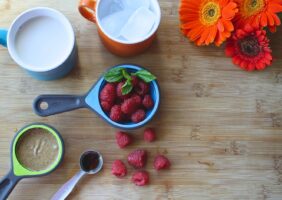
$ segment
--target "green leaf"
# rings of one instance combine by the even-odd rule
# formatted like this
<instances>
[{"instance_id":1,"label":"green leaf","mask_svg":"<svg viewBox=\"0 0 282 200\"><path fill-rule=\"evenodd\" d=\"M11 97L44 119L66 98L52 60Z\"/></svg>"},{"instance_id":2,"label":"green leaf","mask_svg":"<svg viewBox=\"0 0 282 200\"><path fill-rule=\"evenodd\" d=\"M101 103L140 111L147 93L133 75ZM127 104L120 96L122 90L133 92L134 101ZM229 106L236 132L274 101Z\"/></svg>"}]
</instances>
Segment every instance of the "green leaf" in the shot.
<instances>
[{"instance_id":1,"label":"green leaf","mask_svg":"<svg viewBox=\"0 0 282 200\"><path fill-rule=\"evenodd\" d=\"M116 82L118 82L122 80L123 78L123 74L122 72L123 68L113 68L109 70L109 71L105 73L104 77L106 81L111 83Z\"/></svg>"},{"instance_id":2,"label":"green leaf","mask_svg":"<svg viewBox=\"0 0 282 200\"><path fill-rule=\"evenodd\" d=\"M148 83L156 79L156 77L148 71L146 70L140 70L135 73L133 74L135 75L147 83Z\"/></svg>"},{"instance_id":3,"label":"green leaf","mask_svg":"<svg viewBox=\"0 0 282 200\"><path fill-rule=\"evenodd\" d=\"M122 94L124 95L128 94L132 91L133 87L133 86L130 80L127 80L123 86L122 87Z\"/></svg>"},{"instance_id":4,"label":"green leaf","mask_svg":"<svg viewBox=\"0 0 282 200\"><path fill-rule=\"evenodd\" d=\"M126 70L127 69L122 69L122 72L123 76L126 80L130 80L131 82L132 78L131 77Z\"/></svg>"}]
</instances>

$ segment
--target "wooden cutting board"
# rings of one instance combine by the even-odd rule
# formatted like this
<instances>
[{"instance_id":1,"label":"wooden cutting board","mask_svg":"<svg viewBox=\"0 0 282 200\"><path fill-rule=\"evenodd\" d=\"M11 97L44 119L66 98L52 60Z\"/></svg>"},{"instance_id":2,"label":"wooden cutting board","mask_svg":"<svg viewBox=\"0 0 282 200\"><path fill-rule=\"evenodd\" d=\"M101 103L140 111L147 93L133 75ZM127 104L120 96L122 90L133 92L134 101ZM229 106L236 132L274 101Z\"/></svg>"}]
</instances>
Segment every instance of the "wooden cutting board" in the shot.
<instances>
[{"instance_id":1,"label":"wooden cutting board","mask_svg":"<svg viewBox=\"0 0 282 200\"><path fill-rule=\"evenodd\" d=\"M109 53L102 45L97 35L95 25L83 19L77 11L78 0L0 0L0 26L8 27L16 16L26 9L36 6L48 6L59 10L69 18L75 29L79 53L79 65L68 77L58 81L46 82L37 81L31 78L11 60L6 49L0 47L0 176L4 175L9 169L9 146L14 133L24 125L33 122L44 122L54 126L61 132L65 141L66 151L64 162L58 170L46 177L24 180L18 184L9 199L14 200L48 199L79 169L78 162L80 154L87 149L97 149L104 155L105 163L104 169L98 176L86 176L69 199L192 199L227 199L282 200L282 46L282 28L280 27L275 35L271 35L271 44L275 58L273 65L264 71L250 73L243 71L232 65L231 60L225 57L223 48L207 47L197 48L179 33L178 8L178 0L160 0L162 11L162 20L157 39L147 52L134 58L119 58ZM90 111L81 110L45 118L37 117L32 110L32 101L38 94L80 94L87 91L107 67L126 62L139 64L148 68L158 77L162 92L162 104L158 114L150 125L157 129L158 139L155 143L147 144L142 139L142 129L132 132L135 139L134 144L125 150L118 150L114 135L116 130L110 127ZM146 187L136 187L130 181L133 169L129 168L129 175L123 179L118 179L111 175L111 163L116 159L126 160L127 154L137 148L146 148L150 153L149 162L146 168L150 172L151 184ZM152 166L153 155L160 153L167 155L173 163L170 171L156 172Z\"/></svg>"}]
</instances>

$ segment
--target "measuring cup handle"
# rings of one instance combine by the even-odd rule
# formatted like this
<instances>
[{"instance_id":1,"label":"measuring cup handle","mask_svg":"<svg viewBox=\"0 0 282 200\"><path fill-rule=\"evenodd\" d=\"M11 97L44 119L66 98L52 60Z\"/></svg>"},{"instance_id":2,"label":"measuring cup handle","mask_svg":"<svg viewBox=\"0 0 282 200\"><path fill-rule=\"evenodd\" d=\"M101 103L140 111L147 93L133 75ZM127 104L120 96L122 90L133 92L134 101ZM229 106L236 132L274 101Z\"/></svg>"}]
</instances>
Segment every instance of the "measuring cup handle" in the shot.
<instances>
[{"instance_id":1,"label":"measuring cup handle","mask_svg":"<svg viewBox=\"0 0 282 200\"><path fill-rule=\"evenodd\" d=\"M67 182L57 191L51 199L52 200L63 200L67 198L70 193L71 193L75 186L79 181L85 174L85 172L83 172L82 170L80 171Z\"/></svg>"},{"instance_id":2,"label":"measuring cup handle","mask_svg":"<svg viewBox=\"0 0 282 200\"><path fill-rule=\"evenodd\" d=\"M0 182L0 200L6 200L20 179L20 177L15 176L11 170Z\"/></svg>"},{"instance_id":3,"label":"measuring cup handle","mask_svg":"<svg viewBox=\"0 0 282 200\"><path fill-rule=\"evenodd\" d=\"M71 111L77 109L86 107L85 101L83 96L67 95L42 95L37 97L34 101L33 106L34 112L38 115L43 117L61 113Z\"/></svg>"}]
</instances>

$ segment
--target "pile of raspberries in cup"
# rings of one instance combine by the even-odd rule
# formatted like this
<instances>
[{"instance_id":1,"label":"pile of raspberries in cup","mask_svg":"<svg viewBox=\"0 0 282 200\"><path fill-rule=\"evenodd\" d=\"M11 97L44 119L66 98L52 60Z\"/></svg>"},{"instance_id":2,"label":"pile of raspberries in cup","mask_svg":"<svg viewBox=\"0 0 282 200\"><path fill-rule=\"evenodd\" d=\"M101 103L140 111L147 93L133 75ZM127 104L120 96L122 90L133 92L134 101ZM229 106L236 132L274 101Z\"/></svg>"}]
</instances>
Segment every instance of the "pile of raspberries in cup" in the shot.
<instances>
[{"instance_id":1,"label":"pile of raspberries in cup","mask_svg":"<svg viewBox=\"0 0 282 200\"><path fill-rule=\"evenodd\" d=\"M127 160L128 164L137 170L133 173L133 174L131 179L134 184L138 186L143 186L149 184L149 174L146 170L142 169L146 166L147 160L147 151L143 149L137 149L132 152L128 155ZM127 168L125 164L122 160L115 160L112 165L112 174L119 178L125 177L127 174ZM154 169L158 171L161 170L169 169L171 165L170 160L169 162L168 158L163 155L157 155L155 157L153 165ZM132 137L127 133L120 131L116 133L116 141L119 148L125 148L133 142ZM147 142L151 142L155 141L156 137L156 136L155 132L153 128L147 128L144 130L144 134L143 136L145 141Z\"/></svg>"}]
</instances>

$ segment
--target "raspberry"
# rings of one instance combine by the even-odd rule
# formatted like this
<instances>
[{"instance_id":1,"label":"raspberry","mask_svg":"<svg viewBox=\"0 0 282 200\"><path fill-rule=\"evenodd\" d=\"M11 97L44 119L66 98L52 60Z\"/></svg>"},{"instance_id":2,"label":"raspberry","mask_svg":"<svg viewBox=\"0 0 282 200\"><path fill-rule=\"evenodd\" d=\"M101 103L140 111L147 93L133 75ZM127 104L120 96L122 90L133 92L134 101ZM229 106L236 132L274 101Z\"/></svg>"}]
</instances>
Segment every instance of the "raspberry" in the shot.
<instances>
[{"instance_id":1,"label":"raspberry","mask_svg":"<svg viewBox=\"0 0 282 200\"><path fill-rule=\"evenodd\" d=\"M108 102L109 104L113 104L116 98L116 88L115 84L111 83L107 83L101 91L100 94L100 98L101 102L104 101Z\"/></svg>"},{"instance_id":2,"label":"raspberry","mask_svg":"<svg viewBox=\"0 0 282 200\"><path fill-rule=\"evenodd\" d=\"M112 174L119 178L122 177L126 176L127 172L127 170L125 164L120 160L115 160L113 164L112 165Z\"/></svg>"},{"instance_id":3,"label":"raspberry","mask_svg":"<svg viewBox=\"0 0 282 200\"><path fill-rule=\"evenodd\" d=\"M101 104L102 109L106 112L109 112L111 110L112 104L106 101L102 101Z\"/></svg>"},{"instance_id":4,"label":"raspberry","mask_svg":"<svg viewBox=\"0 0 282 200\"><path fill-rule=\"evenodd\" d=\"M116 90L117 96L121 99L126 99L130 97L130 93L125 95L122 94L122 86L123 86L125 82L124 81L119 83L118 84Z\"/></svg>"},{"instance_id":5,"label":"raspberry","mask_svg":"<svg viewBox=\"0 0 282 200\"><path fill-rule=\"evenodd\" d=\"M139 172L135 172L132 177L132 181L135 185L139 186L143 186L148 184L149 182L149 175L147 171L137 171Z\"/></svg>"},{"instance_id":6,"label":"raspberry","mask_svg":"<svg viewBox=\"0 0 282 200\"><path fill-rule=\"evenodd\" d=\"M119 105L114 105L111 109L110 113L110 117L113 121L117 122L121 122L123 119L123 114L121 110L121 106Z\"/></svg>"},{"instance_id":7,"label":"raspberry","mask_svg":"<svg viewBox=\"0 0 282 200\"><path fill-rule=\"evenodd\" d=\"M134 151L129 154L127 159L129 164L131 165L135 168L140 168L144 167L147 161L147 152L144 150L139 149Z\"/></svg>"},{"instance_id":8,"label":"raspberry","mask_svg":"<svg viewBox=\"0 0 282 200\"><path fill-rule=\"evenodd\" d=\"M118 145L120 148L124 148L130 144L131 144L132 140L130 136L127 133L119 131L119 132L116 133L116 141Z\"/></svg>"},{"instance_id":9,"label":"raspberry","mask_svg":"<svg viewBox=\"0 0 282 200\"><path fill-rule=\"evenodd\" d=\"M138 95L142 96L146 95L149 91L149 85L143 81L140 80L137 85L136 85L134 89L135 89L135 91Z\"/></svg>"},{"instance_id":10,"label":"raspberry","mask_svg":"<svg viewBox=\"0 0 282 200\"><path fill-rule=\"evenodd\" d=\"M154 103L150 95L145 95L142 102L143 106L147 109L151 109L154 105Z\"/></svg>"},{"instance_id":11,"label":"raspberry","mask_svg":"<svg viewBox=\"0 0 282 200\"><path fill-rule=\"evenodd\" d=\"M134 93L135 94L132 94L131 98L133 98L138 106L139 108L142 104L142 99L138 94Z\"/></svg>"},{"instance_id":12,"label":"raspberry","mask_svg":"<svg viewBox=\"0 0 282 200\"><path fill-rule=\"evenodd\" d=\"M167 169L169 168L171 164L169 160L165 156L161 155L159 155L155 157L154 164L154 168L157 170Z\"/></svg>"},{"instance_id":13,"label":"raspberry","mask_svg":"<svg viewBox=\"0 0 282 200\"><path fill-rule=\"evenodd\" d=\"M137 104L140 102L137 102L137 98L136 97L132 97L134 98L130 98L125 100L124 101L121 106L121 109L123 113L127 114L131 114L137 110L139 105Z\"/></svg>"},{"instance_id":14,"label":"raspberry","mask_svg":"<svg viewBox=\"0 0 282 200\"><path fill-rule=\"evenodd\" d=\"M137 123L143 121L145 119L146 115L145 111L142 109L138 109L137 111L132 114L131 118L132 122Z\"/></svg>"},{"instance_id":15,"label":"raspberry","mask_svg":"<svg viewBox=\"0 0 282 200\"><path fill-rule=\"evenodd\" d=\"M133 87L137 86L137 85L139 81L139 79L135 76L131 76L132 80L132 83Z\"/></svg>"},{"instance_id":16,"label":"raspberry","mask_svg":"<svg viewBox=\"0 0 282 200\"><path fill-rule=\"evenodd\" d=\"M150 128L146 128L144 131L144 140L148 142L153 142L156 138L155 132L154 129Z\"/></svg>"}]
</instances>

